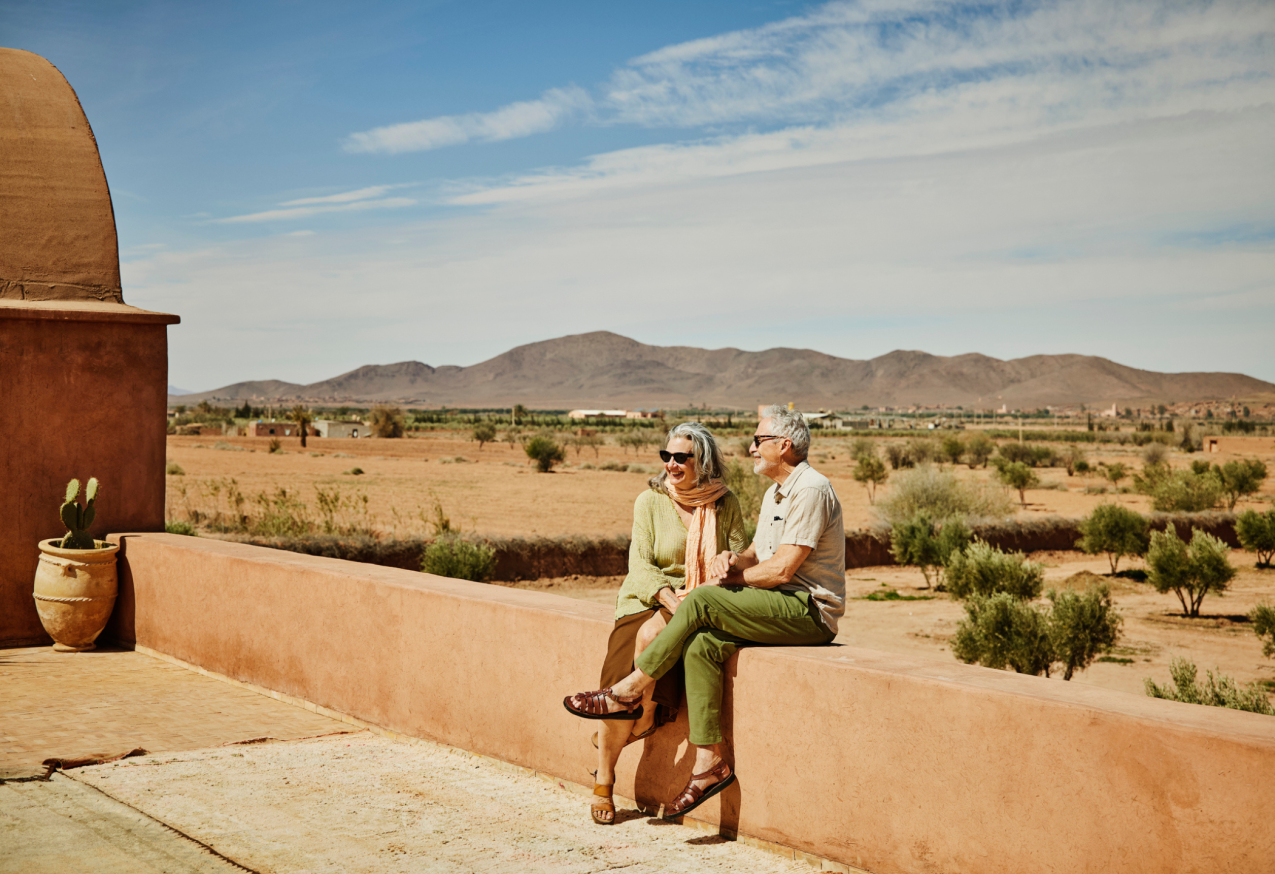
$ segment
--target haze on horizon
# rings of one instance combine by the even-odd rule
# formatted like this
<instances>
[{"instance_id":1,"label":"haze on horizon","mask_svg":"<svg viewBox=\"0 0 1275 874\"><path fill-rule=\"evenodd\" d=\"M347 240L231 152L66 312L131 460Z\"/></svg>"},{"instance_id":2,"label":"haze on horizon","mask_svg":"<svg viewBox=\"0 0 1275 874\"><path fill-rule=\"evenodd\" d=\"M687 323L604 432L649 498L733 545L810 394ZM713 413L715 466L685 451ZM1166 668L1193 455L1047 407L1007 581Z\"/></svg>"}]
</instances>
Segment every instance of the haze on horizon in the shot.
<instances>
[{"instance_id":1,"label":"haze on horizon","mask_svg":"<svg viewBox=\"0 0 1275 874\"><path fill-rule=\"evenodd\" d=\"M787 345L860 360L907 348L945 356L976 352L1000 358L1079 352L1158 372L1233 371L1275 382L1275 5L1265 2L1048 2L972 4L925 0L812 3L652 2L638 5L492 2L387 2L366 7L267 0L200 6L167 0L113 3L0 1L4 44L47 56L76 88L99 143L116 210L126 301L184 318L170 333L170 383L197 391L255 378L307 383L367 364L409 361L469 366L526 343L604 329L650 344L757 350Z\"/></svg>"}]
</instances>

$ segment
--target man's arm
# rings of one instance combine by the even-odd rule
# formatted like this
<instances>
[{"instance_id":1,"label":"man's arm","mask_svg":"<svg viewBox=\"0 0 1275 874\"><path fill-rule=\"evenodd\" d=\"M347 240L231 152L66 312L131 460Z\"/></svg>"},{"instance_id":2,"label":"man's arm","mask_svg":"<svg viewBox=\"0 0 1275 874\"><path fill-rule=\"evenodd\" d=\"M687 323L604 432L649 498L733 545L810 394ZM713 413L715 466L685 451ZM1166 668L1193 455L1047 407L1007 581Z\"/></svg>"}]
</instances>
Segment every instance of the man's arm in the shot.
<instances>
[{"instance_id":1,"label":"man's arm","mask_svg":"<svg viewBox=\"0 0 1275 874\"><path fill-rule=\"evenodd\" d=\"M782 544L770 559L759 562L752 546L742 554L724 552L715 558L710 570L710 582L720 585L732 585L768 589L790 582L811 551L813 547L788 544ZM718 571L714 580L714 571Z\"/></svg>"}]
</instances>

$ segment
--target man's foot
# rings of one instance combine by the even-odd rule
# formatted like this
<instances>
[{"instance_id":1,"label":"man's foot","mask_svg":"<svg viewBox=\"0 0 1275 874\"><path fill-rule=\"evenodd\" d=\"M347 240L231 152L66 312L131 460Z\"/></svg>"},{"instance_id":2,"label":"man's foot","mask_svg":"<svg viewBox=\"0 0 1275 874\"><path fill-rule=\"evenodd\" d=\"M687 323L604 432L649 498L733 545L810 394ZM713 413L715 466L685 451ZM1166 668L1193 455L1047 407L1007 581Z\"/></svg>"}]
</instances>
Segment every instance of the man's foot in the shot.
<instances>
[{"instance_id":1,"label":"man's foot","mask_svg":"<svg viewBox=\"0 0 1275 874\"><path fill-rule=\"evenodd\" d=\"M618 697L610 688L595 691L579 693L563 699L564 706L568 711L583 718L594 719L639 719L643 714L641 693L630 698Z\"/></svg>"},{"instance_id":2,"label":"man's foot","mask_svg":"<svg viewBox=\"0 0 1275 874\"><path fill-rule=\"evenodd\" d=\"M595 784L593 794L599 798L591 806L591 814L594 824L609 825L614 823L615 809L612 794L613 784Z\"/></svg>"},{"instance_id":3,"label":"man's foot","mask_svg":"<svg viewBox=\"0 0 1275 874\"><path fill-rule=\"evenodd\" d=\"M733 771L723 760L719 759L714 764L700 774L693 774L681 794L665 808L664 819L672 819L685 815L713 796L719 793L736 780Z\"/></svg>"}]
</instances>

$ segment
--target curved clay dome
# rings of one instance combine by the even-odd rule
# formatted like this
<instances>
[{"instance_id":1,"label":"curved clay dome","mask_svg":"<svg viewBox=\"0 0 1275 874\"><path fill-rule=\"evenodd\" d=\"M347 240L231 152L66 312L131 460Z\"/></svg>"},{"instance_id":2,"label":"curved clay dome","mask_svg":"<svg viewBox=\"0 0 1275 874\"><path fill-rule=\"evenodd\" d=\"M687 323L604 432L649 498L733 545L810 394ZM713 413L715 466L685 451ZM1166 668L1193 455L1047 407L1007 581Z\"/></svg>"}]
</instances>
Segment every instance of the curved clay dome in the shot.
<instances>
[{"instance_id":1,"label":"curved clay dome","mask_svg":"<svg viewBox=\"0 0 1275 874\"><path fill-rule=\"evenodd\" d=\"M0 47L0 296L0 300L123 302L113 208L96 141L74 90L52 63L30 52Z\"/></svg>"}]
</instances>

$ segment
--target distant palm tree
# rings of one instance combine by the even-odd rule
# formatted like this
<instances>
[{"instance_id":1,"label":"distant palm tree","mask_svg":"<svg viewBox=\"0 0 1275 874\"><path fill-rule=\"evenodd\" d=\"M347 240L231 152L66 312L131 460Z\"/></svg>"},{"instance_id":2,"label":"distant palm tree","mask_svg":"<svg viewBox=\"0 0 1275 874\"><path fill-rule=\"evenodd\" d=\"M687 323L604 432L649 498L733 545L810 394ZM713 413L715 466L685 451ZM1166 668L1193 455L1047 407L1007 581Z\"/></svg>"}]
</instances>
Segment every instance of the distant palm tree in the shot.
<instances>
[{"instance_id":1,"label":"distant palm tree","mask_svg":"<svg viewBox=\"0 0 1275 874\"><path fill-rule=\"evenodd\" d=\"M287 418L292 421L298 424L300 435L302 448L305 448L307 444L307 432L314 419L313 412L308 408L302 405L297 405L292 410L287 413Z\"/></svg>"}]
</instances>

